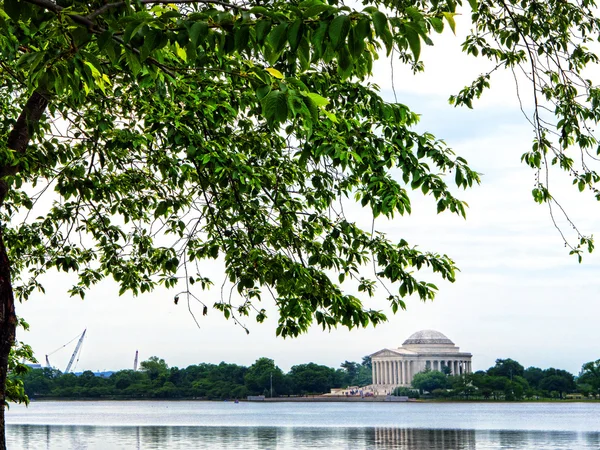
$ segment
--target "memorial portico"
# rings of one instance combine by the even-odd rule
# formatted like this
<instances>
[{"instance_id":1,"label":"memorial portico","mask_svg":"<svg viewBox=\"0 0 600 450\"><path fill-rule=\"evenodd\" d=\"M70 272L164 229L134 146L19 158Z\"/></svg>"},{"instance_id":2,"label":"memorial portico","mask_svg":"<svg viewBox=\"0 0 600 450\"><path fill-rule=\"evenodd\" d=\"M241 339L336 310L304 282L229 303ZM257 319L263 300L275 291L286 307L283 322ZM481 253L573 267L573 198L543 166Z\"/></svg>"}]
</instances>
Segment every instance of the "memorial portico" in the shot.
<instances>
[{"instance_id":1,"label":"memorial portico","mask_svg":"<svg viewBox=\"0 0 600 450\"><path fill-rule=\"evenodd\" d=\"M383 392L389 391L398 386L410 386L414 375L427 369L442 371L445 366L449 368L451 374L456 375L471 373L472 354L463 352L449 339L440 332L432 330L422 330L410 336L398 349L383 349L371 355L373 384L372 389Z\"/></svg>"}]
</instances>

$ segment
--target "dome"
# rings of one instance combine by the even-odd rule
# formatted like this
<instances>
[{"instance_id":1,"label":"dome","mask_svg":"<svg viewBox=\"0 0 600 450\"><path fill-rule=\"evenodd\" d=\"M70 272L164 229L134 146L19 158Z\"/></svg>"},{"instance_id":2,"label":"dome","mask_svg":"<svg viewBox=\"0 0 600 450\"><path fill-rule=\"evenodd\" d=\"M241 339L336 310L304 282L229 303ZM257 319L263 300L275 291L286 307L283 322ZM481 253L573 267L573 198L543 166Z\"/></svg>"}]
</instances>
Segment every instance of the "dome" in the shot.
<instances>
[{"instance_id":1,"label":"dome","mask_svg":"<svg viewBox=\"0 0 600 450\"><path fill-rule=\"evenodd\" d=\"M443 334L437 331L433 330L422 330L412 334L402 345L427 344L439 344L454 345L454 343Z\"/></svg>"}]
</instances>

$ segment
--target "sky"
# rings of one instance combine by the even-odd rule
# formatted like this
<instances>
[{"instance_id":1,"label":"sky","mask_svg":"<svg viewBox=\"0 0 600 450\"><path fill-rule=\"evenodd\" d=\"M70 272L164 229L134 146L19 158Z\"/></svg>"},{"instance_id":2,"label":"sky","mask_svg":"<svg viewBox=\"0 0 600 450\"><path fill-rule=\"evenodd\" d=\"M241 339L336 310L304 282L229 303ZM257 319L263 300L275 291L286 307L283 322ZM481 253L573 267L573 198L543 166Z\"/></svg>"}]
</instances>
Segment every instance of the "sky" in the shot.
<instances>
[{"instance_id":1,"label":"sky","mask_svg":"<svg viewBox=\"0 0 600 450\"><path fill-rule=\"evenodd\" d=\"M394 67L394 83L397 99L421 115L420 131L431 131L469 161L470 166L482 174L482 185L456 194L470 205L466 220L448 213L437 215L434 200L413 193L413 215L378 222L378 228L394 239L404 238L423 249L451 255L461 270L454 285L429 277L441 288L434 302L423 303L416 298L407 299L407 310L392 316L382 294L366 305L389 312L389 322L368 329L323 331L315 326L297 339L276 338L276 313L266 299L263 306L273 313L263 325L248 319L249 335L214 309L196 325L184 302L174 305L172 291L160 290L139 297L119 296L117 286L106 280L89 292L84 300L68 297L69 276L53 275L45 281L46 294L34 294L30 300L17 306L17 313L31 324L30 332L19 332L19 339L31 344L41 363L45 355L57 349L88 328L76 370L117 370L132 367L136 349L143 361L154 354L165 359L169 365L183 367L201 362L218 363L222 361L250 365L259 357L271 357L284 371L296 364L314 362L336 367L345 360L357 361L383 348L396 348L415 331L432 328L443 333L464 351L473 353L473 370L488 369L497 358L512 358L527 366L563 368L577 374L583 363L600 358L599 302L600 282L600 250L585 256L582 264L569 254L551 220L547 206L535 204L531 196L535 174L519 160L521 155L530 148L533 133L518 106L512 75L506 72L492 79L492 87L472 110L451 107L446 100L488 67L485 63L460 53L461 35L469 29L466 19L457 18L459 38L447 32L435 40L436 46L423 49L426 72L415 76L397 63ZM583 234L598 234L600 226L600 206L589 193L580 194L561 173L555 173L551 180L553 190ZM386 100L393 100L390 61L382 59L376 67L373 81L379 85ZM75 342L50 356L51 363L63 371L75 346ZM217 288L202 298L212 303L218 296ZM362 214L356 206L348 212L360 221ZM563 229L568 233L572 230L563 223Z\"/></svg>"}]
</instances>

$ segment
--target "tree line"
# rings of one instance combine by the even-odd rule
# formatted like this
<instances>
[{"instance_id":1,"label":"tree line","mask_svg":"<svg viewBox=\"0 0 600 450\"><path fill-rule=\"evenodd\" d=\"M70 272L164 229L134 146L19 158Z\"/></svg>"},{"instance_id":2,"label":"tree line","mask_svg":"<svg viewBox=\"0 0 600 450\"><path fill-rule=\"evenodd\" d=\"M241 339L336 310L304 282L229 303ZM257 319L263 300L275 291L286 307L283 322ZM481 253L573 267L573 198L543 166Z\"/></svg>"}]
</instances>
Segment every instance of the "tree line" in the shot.
<instances>
[{"instance_id":1,"label":"tree line","mask_svg":"<svg viewBox=\"0 0 600 450\"><path fill-rule=\"evenodd\" d=\"M371 373L370 358L366 356L361 363L346 361L337 369L313 363L295 365L286 373L276 365L272 359L262 357L249 367L231 363L210 364L206 363L191 365L186 368L169 367L164 359L154 356L140 364L141 370L122 370L114 373L107 378L96 376L89 370L77 375L70 373L64 374L53 368L33 369L20 376L26 394L31 398L143 398L175 399L179 398L224 399L245 398L249 395L279 396L315 394L327 393L333 388L355 385L366 385L371 383Z\"/></svg>"},{"instance_id":2,"label":"tree line","mask_svg":"<svg viewBox=\"0 0 600 450\"><path fill-rule=\"evenodd\" d=\"M286 373L276 365L272 359L262 357L249 367L225 362L218 364L203 363L182 368L168 366L164 359L154 356L140 364L140 371L126 370L117 371L107 378L96 376L90 370L77 375L72 373L64 374L53 368L33 369L22 375L13 375L22 381L25 392L30 398L80 398L175 399L194 398L210 400L244 398L249 395L282 396L297 396L328 393L331 389L352 386L365 386L372 383L371 360L367 355L360 362L345 361L337 369L313 363L295 365ZM453 376L446 366L441 371L427 370L415 375L411 388L402 387L395 390L394 394L407 396L474 400L479 399L487 400L562 399L571 394L580 394L585 397L600 398L600 360L586 363L577 377L565 370L553 368L542 369L537 367L524 368L519 362L509 359L496 359L496 364L485 371Z\"/></svg>"},{"instance_id":3,"label":"tree line","mask_svg":"<svg viewBox=\"0 0 600 450\"><path fill-rule=\"evenodd\" d=\"M537 367L530 367L526 369L518 362L512 359L497 359L495 364L486 371L478 371L473 373L457 376L452 376L445 366L442 371L427 370L415 375L412 384L413 389L399 388L395 390L395 394L416 397L425 395L436 398L467 399L502 400L506 401L531 399L562 399L571 394L578 394L584 397L596 398L600 397L600 360L589 362L583 365L580 373L577 377L565 370L553 368L542 369Z\"/></svg>"}]
</instances>

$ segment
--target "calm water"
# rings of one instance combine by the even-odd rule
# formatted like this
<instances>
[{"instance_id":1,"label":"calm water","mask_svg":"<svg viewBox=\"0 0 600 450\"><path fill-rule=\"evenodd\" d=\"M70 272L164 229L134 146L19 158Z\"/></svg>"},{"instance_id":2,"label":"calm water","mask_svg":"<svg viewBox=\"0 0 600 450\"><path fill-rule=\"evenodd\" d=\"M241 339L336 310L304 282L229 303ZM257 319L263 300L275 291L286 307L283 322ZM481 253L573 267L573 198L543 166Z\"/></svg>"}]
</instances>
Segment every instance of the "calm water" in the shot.
<instances>
[{"instance_id":1,"label":"calm water","mask_svg":"<svg viewBox=\"0 0 600 450\"><path fill-rule=\"evenodd\" d=\"M34 402L27 408L13 404L7 415L9 449L234 449L291 448L295 450L313 448L377 449L382 448L411 449L600 449L600 404L564 403L517 404L417 403L254 403L208 402Z\"/></svg>"}]
</instances>

